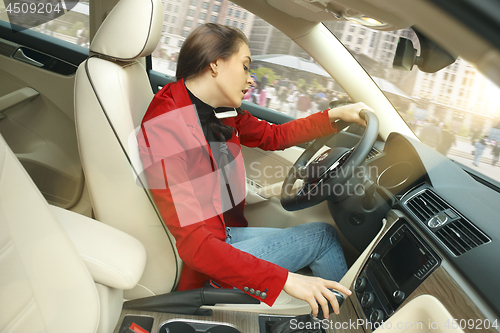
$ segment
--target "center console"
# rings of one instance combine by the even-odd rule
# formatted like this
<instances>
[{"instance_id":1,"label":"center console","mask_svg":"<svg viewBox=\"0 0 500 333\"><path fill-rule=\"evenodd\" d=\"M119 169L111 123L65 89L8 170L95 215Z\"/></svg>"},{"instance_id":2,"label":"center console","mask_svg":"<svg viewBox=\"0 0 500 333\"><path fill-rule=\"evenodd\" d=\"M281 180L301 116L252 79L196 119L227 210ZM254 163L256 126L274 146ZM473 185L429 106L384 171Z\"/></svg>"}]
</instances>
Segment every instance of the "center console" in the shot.
<instances>
[{"instance_id":1,"label":"center console","mask_svg":"<svg viewBox=\"0 0 500 333\"><path fill-rule=\"evenodd\" d=\"M441 261L438 256L407 220L400 218L384 236L372 252L369 258L365 263L355 282L354 292L365 318L373 325L387 320L417 287L422 283L424 279L440 265Z\"/></svg>"}]
</instances>

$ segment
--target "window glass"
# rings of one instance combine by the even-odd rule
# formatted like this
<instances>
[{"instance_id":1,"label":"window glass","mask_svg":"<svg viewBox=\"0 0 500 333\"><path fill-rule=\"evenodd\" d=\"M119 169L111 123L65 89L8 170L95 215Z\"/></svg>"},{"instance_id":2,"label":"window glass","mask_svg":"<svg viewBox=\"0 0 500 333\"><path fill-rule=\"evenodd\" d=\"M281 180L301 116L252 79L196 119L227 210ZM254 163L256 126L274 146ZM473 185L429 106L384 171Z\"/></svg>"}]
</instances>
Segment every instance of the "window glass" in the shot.
<instances>
[{"instance_id":1,"label":"window glass","mask_svg":"<svg viewBox=\"0 0 500 333\"><path fill-rule=\"evenodd\" d=\"M30 28L30 30L37 31L50 36L89 48L89 4L88 0L80 0L72 9L55 19L37 26ZM0 1L0 20L9 22L5 5L6 1Z\"/></svg>"},{"instance_id":2,"label":"window glass","mask_svg":"<svg viewBox=\"0 0 500 333\"><path fill-rule=\"evenodd\" d=\"M499 163L492 165L498 157L496 145L500 140L500 99L496 98L500 93L496 86L483 76L472 66L460 58L453 64L436 73L424 73L415 68L411 71L393 70L392 65L399 37L410 38L418 49L418 40L412 29L405 29L393 32L372 30L344 20L344 22L325 22L325 24L358 60L389 99L403 118L421 139L431 145L437 145L431 141L439 140L439 145L434 148L449 157L476 169L492 178L500 181ZM195 20L199 23L214 22L238 27L247 35L252 56L251 71L259 85L246 97L249 101L295 117L303 117L327 108L330 101L350 98L337 83L299 47L283 34L262 19L229 2L221 1L217 12L210 10L204 15L204 8L215 7L216 1L197 1L194 17L188 17L188 6L180 8L177 23L164 23L172 29L163 32L164 37L169 37L169 43L160 43L154 54L153 69L175 76L176 63L180 47L186 36L194 27L185 26L185 20ZM301 63L307 63L308 70L298 70ZM433 131L439 134L437 139L431 139Z\"/></svg>"},{"instance_id":3,"label":"window glass","mask_svg":"<svg viewBox=\"0 0 500 333\"><path fill-rule=\"evenodd\" d=\"M250 70L256 81L256 85L246 96L247 101L296 117L304 117L312 113L327 109L329 101L346 96L325 71L318 65L299 47L292 40L260 18L233 3L223 1L219 7L214 1L208 2L199 2L194 6L187 6L184 13L180 10L177 24L165 23L173 28L174 32L163 32L164 37L153 55L153 69L175 77L176 62L182 43L189 32L194 28L189 21L196 20L200 23L215 22L236 27L242 30L249 40L249 44L252 55L252 64ZM297 69L304 64L311 67L308 71ZM204 8L213 8L203 15ZM167 8L165 15L170 15ZM169 43L164 42L168 36ZM290 61L295 62L291 66ZM194 11L195 15L190 15Z\"/></svg>"},{"instance_id":4,"label":"window glass","mask_svg":"<svg viewBox=\"0 0 500 333\"><path fill-rule=\"evenodd\" d=\"M500 182L500 165L497 161L500 154L500 104L498 87L481 74L470 64L460 58L453 64L435 73L426 73L419 70L415 65L411 71L393 70L392 65L400 36L411 39L416 48L419 48L418 39L412 29L405 29L393 32L379 31L368 29L366 33L361 33L365 28L354 30L351 22L329 22L325 24L346 46L371 76L395 107L399 113L422 141L444 155ZM352 31L360 31L359 35ZM369 47L364 46L368 41ZM362 48L358 47L361 41Z\"/></svg>"}]
</instances>

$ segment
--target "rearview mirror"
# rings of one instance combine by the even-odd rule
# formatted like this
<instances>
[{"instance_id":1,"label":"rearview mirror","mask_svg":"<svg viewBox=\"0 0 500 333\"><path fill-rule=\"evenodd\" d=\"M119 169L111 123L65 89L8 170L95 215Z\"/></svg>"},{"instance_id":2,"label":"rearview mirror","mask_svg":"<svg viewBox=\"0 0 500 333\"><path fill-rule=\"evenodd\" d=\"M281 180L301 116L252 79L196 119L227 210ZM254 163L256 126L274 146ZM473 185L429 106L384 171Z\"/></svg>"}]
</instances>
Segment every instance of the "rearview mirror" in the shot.
<instances>
[{"instance_id":1,"label":"rearview mirror","mask_svg":"<svg viewBox=\"0 0 500 333\"><path fill-rule=\"evenodd\" d=\"M417 50L415 49L411 40L404 38L400 38L397 47L393 63L393 68L396 69L410 71L416 64L421 71L429 73L434 73L451 64L458 58L453 56L434 42L414 29L415 32L419 40L421 49L419 57L417 54Z\"/></svg>"}]
</instances>

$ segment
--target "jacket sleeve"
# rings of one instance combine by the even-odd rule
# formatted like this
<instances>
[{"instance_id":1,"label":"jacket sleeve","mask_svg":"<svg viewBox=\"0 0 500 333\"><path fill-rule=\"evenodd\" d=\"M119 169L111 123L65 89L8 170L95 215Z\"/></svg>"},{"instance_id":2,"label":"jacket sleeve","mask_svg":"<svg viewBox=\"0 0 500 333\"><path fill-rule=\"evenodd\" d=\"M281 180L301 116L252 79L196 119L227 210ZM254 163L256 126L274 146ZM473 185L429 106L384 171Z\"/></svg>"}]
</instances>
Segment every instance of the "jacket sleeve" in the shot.
<instances>
[{"instance_id":1,"label":"jacket sleeve","mask_svg":"<svg viewBox=\"0 0 500 333\"><path fill-rule=\"evenodd\" d=\"M305 118L299 118L281 125L271 124L263 120L259 120L246 111L235 119L236 127L239 133L241 144L250 147L258 147L264 150L280 150L335 133L336 133L336 124L331 123L328 116L328 110L312 114Z\"/></svg>"},{"instance_id":2,"label":"jacket sleeve","mask_svg":"<svg viewBox=\"0 0 500 333\"><path fill-rule=\"evenodd\" d=\"M175 238L179 255L185 264L217 281L223 282L240 289L247 287L267 293L266 299L255 297L271 306L282 290L288 276L288 270L234 248L221 239L225 233L220 214L214 207L211 192L200 191L200 185L208 188L219 188L218 170L200 170L200 163L196 163L196 156L200 156L201 147L185 146L192 136L183 124L170 120L167 124L157 124L149 126L142 139L138 137L140 152L149 186L156 204L166 225Z\"/></svg>"}]
</instances>

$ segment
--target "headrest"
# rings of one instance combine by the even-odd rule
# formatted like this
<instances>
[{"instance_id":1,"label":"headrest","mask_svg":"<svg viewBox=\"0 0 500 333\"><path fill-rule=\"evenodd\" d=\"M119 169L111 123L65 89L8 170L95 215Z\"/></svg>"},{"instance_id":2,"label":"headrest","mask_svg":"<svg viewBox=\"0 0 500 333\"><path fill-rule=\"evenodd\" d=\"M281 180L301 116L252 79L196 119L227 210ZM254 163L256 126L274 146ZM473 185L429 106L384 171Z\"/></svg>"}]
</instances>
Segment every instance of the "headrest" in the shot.
<instances>
[{"instance_id":1,"label":"headrest","mask_svg":"<svg viewBox=\"0 0 500 333\"><path fill-rule=\"evenodd\" d=\"M111 11L102 24L96 34L90 46L90 51L119 60L126 61L130 61L151 54L156 47L161 36L163 20L163 9L161 0L120 0Z\"/></svg>"}]
</instances>

